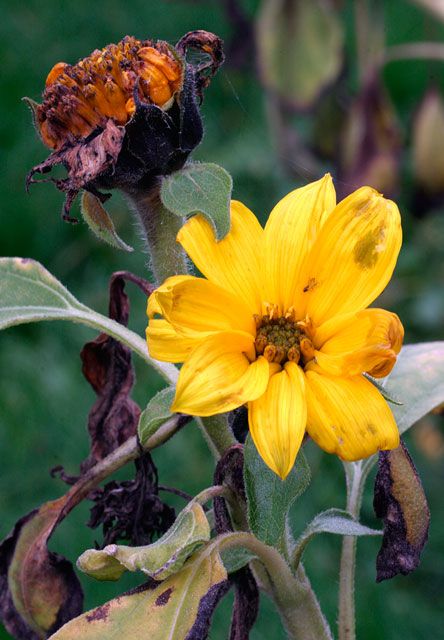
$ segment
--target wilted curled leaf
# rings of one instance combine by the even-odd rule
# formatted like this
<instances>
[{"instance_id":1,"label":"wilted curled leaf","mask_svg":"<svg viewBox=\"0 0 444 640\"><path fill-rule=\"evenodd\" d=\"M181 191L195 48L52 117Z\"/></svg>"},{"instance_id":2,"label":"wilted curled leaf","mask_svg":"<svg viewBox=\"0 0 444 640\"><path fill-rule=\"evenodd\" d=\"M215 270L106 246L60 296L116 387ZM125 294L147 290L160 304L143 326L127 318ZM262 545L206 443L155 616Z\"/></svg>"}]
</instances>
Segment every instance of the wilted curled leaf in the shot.
<instances>
[{"instance_id":1,"label":"wilted curled leaf","mask_svg":"<svg viewBox=\"0 0 444 640\"><path fill-rule=\"evenodd\" d=\"M375 482L374 507L376 516L384 520L384 532L382 546L377 558L377 582L388 579L400 574L406 575L418 567L422 550L427 540L430 518L429 509L420 479L405 445L402 443L398 448L390 451L380 451L379 456L379 467Z\"/></svg>"},{"instance_id":2,"label":"wilted curled leaf","mask_svg":"<svg viewBox=\"0 0 444 640\"><path fill-rule=\"evenodd\" d=\"M206 640L210 618L219 599L227 591L227 575L217 550L217 545L210 543L189 559L179 572L162 582L153 590L139 590L117 598L71 621L50 638L55 640L108 640L112 637L133 639L140 638L148 638L154 640Z\"/></svg>"},{"instance_id":3,"label":"wilted curled leaf","mask_svg":"<svg viewBox=\"0 0 444 640\"><path fill-rule=\"evenodd\" d=\"M178 516L172 527L158 540L154 544L138 547L132 547L121 545L109 545L102 550L88 550L83 553L78 560L78 567L87 574L100 580L118 580L125 570L134 571L141 571L150 577L159 580L163 580L180 569L186 560L197 548L210 539L210 528L204 511L200 504L192 501Z\"/></svg>"},{"instance_id":4,"label":"wilted curled leaf","mask_svg":"<svg viewBox=\"0 0 444 640\"><path fill-rule=\"evenodd\" d=\"M68 500L66 496L55 501L47 503L19 520L11 533L0 545L0 615L6 628L14 637L26 640L35 640L46 637L54 632L66 622L82 612L83 596L81 587L70 562L61 556L48 550L47 543L61 517Z\"/></svg>"},{"instance_id":5,"label":"wilted curled leaf","mask_svg":"<svg viewBox=\"0 0 444 640\"><path fill-rule=\"evenodd\" d=\"M134 381L131 350L105 333L101 333L95 340L86 343L81 353L83 374L96 392L98 397L89 414L88 427L91 439L91 451L89 457L81 466L82 472L84 472L119 446L130 436L135 435L140 414L140 409L130 396ZM125 281L130 280L137 284L147 295L150 290L147 282L128 272L115 272L110 280L109 311L110 318L125 326L128 322L130 305L125 289Z\"/></svg>"}]
</instances>

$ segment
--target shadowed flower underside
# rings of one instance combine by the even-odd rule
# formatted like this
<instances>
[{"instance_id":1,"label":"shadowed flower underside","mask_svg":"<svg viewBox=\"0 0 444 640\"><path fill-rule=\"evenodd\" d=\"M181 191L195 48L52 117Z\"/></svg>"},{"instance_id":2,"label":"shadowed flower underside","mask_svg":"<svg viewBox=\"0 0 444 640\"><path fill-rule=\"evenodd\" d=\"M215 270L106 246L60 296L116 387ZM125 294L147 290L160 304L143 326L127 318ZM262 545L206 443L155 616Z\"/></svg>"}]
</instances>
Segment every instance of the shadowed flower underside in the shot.
<instances>
[{"instance_id":1,"label":"shadowed flower underside","mask_svg":"<svg viewBox=\"0 0 444 640\"><path fill-rule=\"evenodd\" d=\"M225 412L247 404L250 433L263 460L283 479L291 469L306 431L321 448L346 460L356 460L399 445L398 429L386 401L364 374L379 378L387 375L393 367L403 341L403 327L396 315L379 308L367 308L385 288L393 272L403 238L398 207L367 186L359 189L337 204L331 176L327 176L289 194L275 206L263 230L253 213L238 201L231 204L232 231L217 243L210 225L203 216L195 216L182 227L177 238L204 277L172 276L149 297L147 338L150 355L162 361L183 362L172 411L204 416Z\"/></svg>"}]
</instances>

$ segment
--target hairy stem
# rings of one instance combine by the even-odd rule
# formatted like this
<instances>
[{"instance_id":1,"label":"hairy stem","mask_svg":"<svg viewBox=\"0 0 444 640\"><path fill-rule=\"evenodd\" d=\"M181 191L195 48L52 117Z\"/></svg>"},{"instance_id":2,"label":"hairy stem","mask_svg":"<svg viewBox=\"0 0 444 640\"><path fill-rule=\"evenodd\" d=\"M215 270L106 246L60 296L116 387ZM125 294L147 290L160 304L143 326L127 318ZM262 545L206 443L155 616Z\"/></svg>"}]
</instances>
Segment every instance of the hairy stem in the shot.
<instances>
[{"instance_id":1,"label":"hairy stem","mask_svg":"<svg viewBox=\"0 0 444 640\"><path fill-rule=\"evenodd\" d=\"M150 267L157 286L161 284L165 279L173 275L186 274L188 270L186 255L182 248L176 241L176 236L184 221L183 218L177 216L164 207L160 198L160 179L149 189L126 194L140 221L147 244L151 260Z\"/></svg>"},{"instance_id":2,"label":"hairy stem","mask_svg":"<svg viewBox=\"0 0 444 640\"><path fill-rule=\"evenodd\" d=\"M317 600L302 566L298 569L296 578L284 559L275 548L264 544L251 534L247 533L233 533L219 537L219 548L223 549L242 546L257 556L263 565L270 579L271 593L282 619L290 640L331 640L332 636L327 622L322 613Z\"/></svg>"},{"instance_id":3,"label":"hairy stem","mask_svg":"<svg viewBox=\"0 0 444 640\"><path fill-rule=\"evenodd\" d=\"M222 456L225 451L231 446L237 442L228 424L227 417L222 414L203 418L196 418L197 423L201 429L210 449L213 453L216 459Z\"/></svg>"},{"instance_id":4,"label":"hairy stem","mask_svg":"<svg viewBox=\"0 0 444 640\"><path fill-rule=\"evenodd\" d=\"M355 576L356 554L356 544L357 540L355 536L344 536L343 538L340 568L339 589L339 611L338 620L339 640L354 640L356 636L355 629L355 611L354 592ZM359 516L363 487L363 476L362 461L354 463L344 463L346 473L347 485L347 510L357 521Z\"/></svg>"},{"instance_id":5,"label":"hairy stem","mask_svg":"<svg viewBox=\"0 0 444 640\"><path fill-rule=\"evenodd\" d=\"M161 284L165 279L173 275L187 274L189 270L186 256L182 248L176 241L176 236L184 221L183 219L173 214L163 206L160 197L160 181L158 180L150 189L129 194L126 195L137 214L142 226L150 255L150 266L157 285ZM228 426L226 417L222 415L217 415L206 418L198 418L197 421L209 446L216 458L220 457L227 448L236 442Z\"/></svg>"}]
</instances>

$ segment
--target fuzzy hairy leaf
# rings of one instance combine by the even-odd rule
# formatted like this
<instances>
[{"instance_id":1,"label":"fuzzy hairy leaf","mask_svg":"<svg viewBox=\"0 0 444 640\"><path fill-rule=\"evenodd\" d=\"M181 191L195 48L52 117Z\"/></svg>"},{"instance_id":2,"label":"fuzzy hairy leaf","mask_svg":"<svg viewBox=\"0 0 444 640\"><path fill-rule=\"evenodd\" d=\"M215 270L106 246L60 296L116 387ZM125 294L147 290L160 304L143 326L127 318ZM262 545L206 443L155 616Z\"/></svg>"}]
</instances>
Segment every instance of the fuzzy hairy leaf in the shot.
<instances>
[{"instance_id":1,"label":"fuzzy hairy leaf","mask_svg":"<svg viewBox=\"0 0 444 640\"><path fill-rule=\"evenodd\" d=\"M39 262L26 258L0 258L0 329L24 323L48 320L66 320L81 323L110 335L130 348L155 369L170 383L175 383L178 373L176 368L168 363L159 363L149 357L145 341L135 333L117 322L90 309L81 303L52 275Z\"/></svg>"},{"instance_id":2,"label":"fuzzy hairy leaf","mask_svg":"<svg viewBox=\"0 0 444 640\"><path fill-rule=\"evenodd\" d=\"M244 449L244 473L248 510L248 519L252 532L261 540L267 544L283 550L285 533L289 509L293 503L306 489L310 481L310 470L302 450L298 454L294 467L283 482L263 461L259 455L252 440L248 436Z\"/></svg>"},{"instance_id":3,"label":"fuzzy hairy leaf","mask_svg":"<svg viewBox=\"0 0 444 640\"><path fill-rule=\"evenodd\" d=\"M210 543L191 557L179 572L169 577L154 589L136 591L119 597L73 620L60 629L55 635L51 636L52 640L115 640L123 638L149 638L153 640L201 640L205 639L210 617L219 598L226 590L227 573L218 554L217 545Z\"/></svg>"},{"instance_id":4,"label":"fuzzy hairy leaf","mask_svg":"<svg viewBox=\"0 0 444 640\"><path fill-rule=\"evenodd\" d=\"M344 510L332 508L316 515L306 528L297 541L293 553L293 567L297 566L308 543L312 540L314 536L320 533L329 533L346 536L364 536L368 535L373 536L382 535L381 531L370 528L356 521L350 513Z\"/></svg>"},{"instance_id":5,"label":"fuzzy hairy leaf","mask_svg":"<svg viewBox=\"0 0 444 640\"><path fill-rule=\"evenodd\" d=\"M194 162L188 164L183 168L163 178L160 193L162 202L166 208L176 215L183 216L199 213L203 214L209 221L213 227L217 240L222 240L230 230L230 202L232 190L232 178L224 168L212 163L200 163Z\"/></svg>"},{"instance_id":6,"label":"fuzzy hairy leaf","mask_svg":"<svg viewBox=\"0 0 444 640\"><path fill-rule=\"evenodd\" d=\"M145 410L141 413L138 426L138 435L141 446L144 447L148 440L157 430L171 415L170 409L174 398L175 390L173 387L167 387L159 392L151 398Z\"/></svg>"},{"instance_id":7,"label":"fuzzy hairy leaf","mask_svg":"<svg viewBox=\"0 0 444 640\"><path fill-rule=\"evenodd\" d=\"M158 540L154 544L138 547L131 547L124 545L110 544L102 550L87 550L79 558L77 564L78 568L89 575L100 580L118 580L125 570L134 571L141 571L150 577L158 580L162 580L175 573L180 569L186 560L197 548L210 539L210 528L204 511L200 504L192 502L179 514L172 527Z\"/></svg>"},{"instance_id":8,"label":"fuzzy hairy leaf","mask_svg":"<svg viewBox=\"0 0 444 640\"><path fill-rule=\"evenodd\" d=\"M444 342L430 342L404 346L399 354L397 362L393 370L384 383L384 388L388 394L403 403L399 406L390 406L395 418L401 435L422 417L444 401Z\"/></svg>"}]
</instances>

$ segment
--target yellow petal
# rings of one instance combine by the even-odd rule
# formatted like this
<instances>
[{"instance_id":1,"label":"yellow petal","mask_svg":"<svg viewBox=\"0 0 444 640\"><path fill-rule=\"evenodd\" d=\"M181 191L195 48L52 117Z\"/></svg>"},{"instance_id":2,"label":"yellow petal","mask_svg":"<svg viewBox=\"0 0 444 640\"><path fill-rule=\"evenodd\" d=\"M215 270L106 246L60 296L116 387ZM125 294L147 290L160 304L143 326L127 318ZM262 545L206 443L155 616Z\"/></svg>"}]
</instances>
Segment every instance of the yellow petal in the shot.
<instances>
[{"instance_id":1,"label":"yellow petal","mask_svg":"<svg viewBox=\"0 0 444 640\"><path fill-rule=\"evenodd\" d=\"M191 354L180 371L175 398L171 411L201 416L207 416L232 410L247 402L256 398L263 394L267 386L270 373L270 366L267 360L261 356L251 364L245 353L250 355L253 348L253 338L247 334L236 332L222 332L207 337Z\"/></svg>"},{"instance_id":2,"label":"yellow petal","mask_svg":"<svg viewBox=\"0 0 444 640\"><path fill-rule=\"evenodd\" d=\"M162 291L158 289L155 295L161 313L175 328L177 332L185 336L196 337L196 333L207 335L216 331L228 331L232 329L246 332L255 337L256 331L255 323L251 312L241 299L237 299L230 293L209 281L201 278L190 277Z\"/></svg>"},{"instance_id":3,"label":"yellow petal","mask_svg":"<svg viewBox=\"0 0 444 640\"><path fill-rule=\"evenodd\" d=\"M396 362L396 357L401 348L404 334L403 327L397 315L381 309L372 308L353 314L347 314L343 316L336 316L319 327L315 334L314 339L316 348L315 355L317 364L329 374L351 376L366 372L375 377L382 377L388 375Z\"/></svg>"},{"instance_id":4,"label":"yellow petal","mask_svg":"<svg viewBox=\"0 0 444 640\"><path fill-rule=\"evenodd\" d=\"M334 316L364 309L381 293L390 279L396 263L402 240L401 224L399 211L395 203L385 199L370 187L362 187L338 204L327 219L310 251L296 301L299 316L304 317L307 313L317 326Z\"/></svg>"},{"instance_id":5,"label":"yellow petal","mask_svg":"<svg viewBox=\"0 0 444 640\"><path fill-rule=\"evenodd\" d=\"M295 190L288 194L275 206L270 215L264 230L265 246L266 295L267 302L272 302L279 305L281 314L285 312L294 302L301 276L301 268L309 250L313 244L326 218L336 204L336 195L330 174L326 174L322 179Z\"/></svg>"},{"instance_id":6,"label":"yellow petal","mask_svg":"<svg viewBox=\"0 0 444 640\"><path fill-rule=\"evenodd\" d=\"M157 314L161 314L161 310L156 297L158 292L167 292L172 287L176 284L186 281L193 278L193 276L185 275L176 275L166 279L163 284L159 287L149 296L147 306L147 314L149 318L153 317Z\"/></svg>"},{"instance_id":7,"label":"yellow petal","mask_svg":"<svg viewBox=\"0 0 444 640\"><path fill-rule=\"evenodd\" d=\"M292 469L304 435L307 417L304 375L300 367L293 363L289 362L282 371L271 376L266 392L256 400L249 402L248 409L250 434L260 455L266 464L283 480Z\"/></svg>"},{"instance_id":8,"label":"yellow petal","mask_svg":"<svg viewBox=\"0 0 444 640\"><path fill-rule=\"evenodd\" d=\"M252 212L239 202L233 201L231 205L231 230L223 240L217 243L211 224L201 215L195 216L188 221L179 232L177 238L196 266L210 281L233 293L236 297L241 299L255 313L260 313L262 296L261 291L262 284L261 269L261 262L263 231L258 221Z\"/></svg>"},{"instance_id":9,"label":"yellow petal","mask_svg":"<svg viewBox=\"0 0 444 640\"><path fill-rule=\"evenodd\" d=\"M201 340L195 338L185 337L177 333L170 323L163 319L151 319L146 330L146 335L149 353L152 358L162 361L176 363L184 362L194 348L200 344Z\"/></svg>"},{"instance_id":10,"label":"yellow petal","mask_svg":"<svg viewBox=\"0 0 444 640\"><path fill-rule=\"evenodd\" d=\"M336 453L341 459L350 461L365 458L380 450L396 448L399 444L399 433L393 416L386 402L373 384L361 376L350 378L333 377L314 371L306 371L306 382L308 410L307 431L320 447L330 453Z\"/></svg>"}]
</instances>

